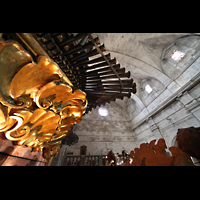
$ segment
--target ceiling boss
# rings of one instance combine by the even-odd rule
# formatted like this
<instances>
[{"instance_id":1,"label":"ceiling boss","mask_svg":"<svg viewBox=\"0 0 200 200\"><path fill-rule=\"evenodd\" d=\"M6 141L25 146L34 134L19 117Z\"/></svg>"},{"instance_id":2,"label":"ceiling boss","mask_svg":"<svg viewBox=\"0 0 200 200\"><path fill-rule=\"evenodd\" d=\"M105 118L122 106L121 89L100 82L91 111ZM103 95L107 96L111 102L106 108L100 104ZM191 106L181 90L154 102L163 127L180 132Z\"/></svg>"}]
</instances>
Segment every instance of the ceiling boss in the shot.
<instances>
[{"instance_id":1,"label":"ceiling boss","mask_svg":"<svg viewBox=\"0 0 200 200\"><path fill-rule=\"evenodd\" d=\"M13 141L19 145L25 145L33 148L33 151L43 151L44 158L50 159L49 158L57 154L63 138L70 132L73 125L80 122L87 106L86 94L79 89L74 88L73 85L67 77L61 70L56 63L52 62L45 56L39 56L37 63L34 63L30 55L18 44L12 41L6 41L0 40L0 132L4 132L7 139Z\"/></svg>"}]
</instances>

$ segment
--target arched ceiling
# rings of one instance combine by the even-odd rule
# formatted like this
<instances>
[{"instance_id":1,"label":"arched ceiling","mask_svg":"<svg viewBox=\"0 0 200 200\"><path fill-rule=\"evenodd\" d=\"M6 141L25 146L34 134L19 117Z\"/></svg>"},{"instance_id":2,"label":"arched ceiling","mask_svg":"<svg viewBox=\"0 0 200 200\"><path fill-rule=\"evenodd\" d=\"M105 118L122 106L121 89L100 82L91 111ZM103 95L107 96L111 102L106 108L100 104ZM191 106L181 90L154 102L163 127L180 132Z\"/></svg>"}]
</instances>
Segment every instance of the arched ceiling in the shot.
<instances>
[{"instance_id":1,"label":"arched ceiling","mask_svg":"<svg viewBox=\"0 0 200 200\"><path fill-rule=\"evenodd\" d=\"M149 71L148 67L157 69L162 72L160 61L163 49L175 40L186 35L189 35L189 33L94 33L93 35L99 37L101 43L104 43L107 51L111 52L111 56L116 57L116 58L122 66L127 68L127 70L130 70L133 77L137 78L141 78L145 77L149 75L152 76L152 75Z\"/></svg>"},{"instance_id":2,"label":"arched ceiling","mask_svg":"<svg viewBox=\"0 0 200 200\"><path fill-rule=\"evenodd\" d=\"M112 58L116 57L116 59L121 65L121 66L126 68L126 70L131 72L131 76L137 84L137 88L139 88L141 80L147 78L154 78L158 80L166 86L170 83L171 79L166 75L162 69L161 64L161 57L163 49L169 45L174 41L179 38L183 37L191 33L92 33L93 37L98 36L101 43L104 43L107 52L104 53L110 52ZM123 100L117 100L116 102L120 104L124 107L127 101L127 97ZM138 91L136 95L140 98L140 90L136 90Z\"/></svg>"},{"instance_id":3,"label":"arched ceiling","mask_svg":"<svg viewBox=\"0 0 200 200\"><path fill-rule=\"evenodd\" d=\"M122 61L124 64L129 63L133 60L137 60L143 63L156 68L161 71L160 59L162 52L163 49L175 40L186 35L189 35L189 33L93 33L94 36L98 36L100 40L101 43L104 43L107 51L111 52L111 55L118 54L117 60L121 63ZM139 68L142 66L137 66L135 67Z\"/></svg>"}]
</instances>

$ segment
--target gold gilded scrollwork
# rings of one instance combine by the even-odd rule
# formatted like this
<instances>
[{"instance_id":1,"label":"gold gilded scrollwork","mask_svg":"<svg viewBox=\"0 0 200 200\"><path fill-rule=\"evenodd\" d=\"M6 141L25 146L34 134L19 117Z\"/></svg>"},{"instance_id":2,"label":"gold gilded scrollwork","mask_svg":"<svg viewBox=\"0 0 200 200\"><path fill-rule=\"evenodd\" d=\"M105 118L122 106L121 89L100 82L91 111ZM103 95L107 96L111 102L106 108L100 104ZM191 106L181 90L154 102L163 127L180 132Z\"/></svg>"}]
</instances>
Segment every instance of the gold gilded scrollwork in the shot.
<instances>
[{"instance_id":1,"label":"gold gilded scrollwork","mask_svg":"<svg viewBox=\"0 0 200 200\"><path fill-rule=\"evenodd\" d=\"M30 55L22 49L20 45L12 41L7 41L7 42L0 40L0 132L4 132L7 139L13 141L19 145L25 145L33 148L33 151L43 151L44 157L48 159L52 156L57 154L63 138L70 132L73 125L80 122L87 106L86 94L80 90L73 88L73 85L61 70L56 63L51 62L45 56L39 56L37 64L33 62Z\"/></svg>"}]
</instances>

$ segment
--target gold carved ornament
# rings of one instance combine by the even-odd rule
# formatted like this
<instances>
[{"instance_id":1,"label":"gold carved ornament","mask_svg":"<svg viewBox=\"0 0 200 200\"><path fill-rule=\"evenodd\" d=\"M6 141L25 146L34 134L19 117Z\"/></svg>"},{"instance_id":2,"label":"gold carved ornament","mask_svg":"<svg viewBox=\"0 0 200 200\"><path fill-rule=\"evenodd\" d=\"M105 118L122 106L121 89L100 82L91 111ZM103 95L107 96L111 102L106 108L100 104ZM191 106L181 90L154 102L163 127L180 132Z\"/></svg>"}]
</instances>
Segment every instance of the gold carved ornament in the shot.
<instances>
[{"instance_id":1,"label":"gold carved ornament","mask_svg":"<svg viewBox=\"0 0 200 200\"><path fill-rule=\"evenodd\" d=\"M63 138L71 131L71 127L82 120L81 116L84 114L87 105L86 94L79 89L75 89L67 77L61 70L56 63L51 62L49 59L43 56L39 56L38 63L34 63L30 55L22 49L20 45L12 41L4 41L0 40L0 132L4 132L7 139L13 141L19 145L25 145L33 148L33 151L43 151L44 158L49 159L50 157L58 154L59 148Z\"/></svg>"}]
</instances>

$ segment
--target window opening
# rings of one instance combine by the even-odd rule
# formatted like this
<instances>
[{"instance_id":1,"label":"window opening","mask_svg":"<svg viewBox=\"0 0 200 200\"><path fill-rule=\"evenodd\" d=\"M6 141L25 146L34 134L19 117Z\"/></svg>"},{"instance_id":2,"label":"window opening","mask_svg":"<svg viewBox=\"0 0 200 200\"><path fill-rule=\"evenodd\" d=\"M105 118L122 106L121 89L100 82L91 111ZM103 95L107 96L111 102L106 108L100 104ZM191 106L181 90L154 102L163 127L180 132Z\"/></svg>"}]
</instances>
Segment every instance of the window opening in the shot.
<instances>
[{"instance_id":1,"label":"window opening","mask_svg":"<svg viewBox=\"0 0 200 200\"><path fill-rule=\"evenodd\" d=\"M100 116L104 116L104 117L108 115L108 110L105 108L99 108L98 112Z\"/></svg>"},{"instance_id":2,"label":"window opening","mask_svg":"<svg viewBox=\"0 0 200 200\"><path fill-rule=\"evenodd\" d=\"M176 61L178 62L184 57L185 53L175 50L174 50L170 56L170 58L171 58Z\"/></svg>"},{"instance_id":3,"label":"window opening","mask_svg":"<svg viewBox=\"0 0 200 200\"><path fill-rule=\"evenodd\" d=\"M149 93L153 92L152 91L152 87L151 89L150 85L147 84L145 87L145 90Z\"/></svg>"}]
</instances>

